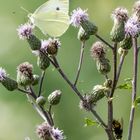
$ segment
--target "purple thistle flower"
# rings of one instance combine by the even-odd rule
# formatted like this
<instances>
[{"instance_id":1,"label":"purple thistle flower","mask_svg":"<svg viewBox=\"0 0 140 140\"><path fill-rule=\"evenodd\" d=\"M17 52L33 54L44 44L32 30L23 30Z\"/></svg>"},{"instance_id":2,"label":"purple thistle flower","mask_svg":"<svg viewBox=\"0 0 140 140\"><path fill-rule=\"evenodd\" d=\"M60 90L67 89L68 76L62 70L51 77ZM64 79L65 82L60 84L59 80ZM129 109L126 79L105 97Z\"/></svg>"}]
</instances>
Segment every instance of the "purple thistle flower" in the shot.
<instances>
[{"instance_id":1,"label":"purple thistle flower","mask_svg":"<svg viewBox=\"0 0 140 140\"><path fill-rule=\"evenodd\" d=\"M41 40L41 50L45 51L46 52L49 45L49 40Z\"/></svg>"},{"instance_id":2,"label":"purple thistle flower","mask_svg":"<svg viewBox=\"0 0 140 140\"><path fill-rule=\"evenodd\" d=\"M136 18L132 17L130 18L129 18L125 25L125 32L127 36L131 36L134 37L138 35L140 31L140 25L137 20Z\"/></svg>"},{"instance_id":3,"label":"purple thistle flower","mask_svg":"<svg viewBox=\"0 0 140 140\"><path fill-rule=\"evenodd\" d=\"M87 10L82 10L81 8L77 8L75 11L74 9L71 15L71 24L75 27L79 27L81 22L81 21L85 21L89 19L88 17Z\"/></svg>"},{"instance_id":4,"label":"purple thistle flower","mask_svg":"<svg viewBox=\"0 0 140 140\"><path fill-rule=\"evenodd\" d=\"M20 25L17 30L19 38L23 40L29 38L32 33L34 26L28 23L26 23L21 25Z\"/></svg>"},{"instance_id":5,"label":"purple thistle flower","mask_svg":"<svg viewBox=\"0 0 140 140\"><path fill-rule=\"evenodd\" d=\"M51 127L45 122L41 124L42 125L37 126L36 132L39 138L43 140L49 140L51 138L50 133L50 131Z\"/></svg>"},{"instance_id":6,"label":"purple thistle flower","mask_svg":"<svg viewBox=\"0 0 140 140\"><path fill-rule=\"evenodd\" d=\"M120 21L120 20L127 21L128 19L128 13L127 9L122 7L117 7L119 8L116 8L113 12L111 16L113 20L117 20Z\"/></svg>"},{"instance_id":7,"label":"purple thistle flower","mask_svg":"<svg viewBox=\"0 0 140 140\"><path fill-rule=\"evenodd\" d=\"M59 48L61 45L61 41L60 43L59 39L53 38L55 39L50 38L47 40L42 40L41 43L41 50L45 52L47 52L49 47L54 46L57 48Z\"/></svg>"},{"instance_id":8,"label":"purple thistle flower","mask_svg":"<svg viewBox=\"0 0 140 140\"><path fill-rule=\"evenodd\" d=\"M7 74L5 70L5 68L4 70L1 66L0 69L0 82L4 80L7 76Z\"/></svg>"},{"instance_id":9,"label":"purple thistle flower","mask_svg":"<svg viewBox=\"0 0 140 140\"><path fill-rule=\"evenodd\" d=\"M53 140L64 140L65 138L63 135L63 131L58 129L59 128L55 128L53 127L50 133L51 133L51 136Z\"/></svg>"}]
</instances>

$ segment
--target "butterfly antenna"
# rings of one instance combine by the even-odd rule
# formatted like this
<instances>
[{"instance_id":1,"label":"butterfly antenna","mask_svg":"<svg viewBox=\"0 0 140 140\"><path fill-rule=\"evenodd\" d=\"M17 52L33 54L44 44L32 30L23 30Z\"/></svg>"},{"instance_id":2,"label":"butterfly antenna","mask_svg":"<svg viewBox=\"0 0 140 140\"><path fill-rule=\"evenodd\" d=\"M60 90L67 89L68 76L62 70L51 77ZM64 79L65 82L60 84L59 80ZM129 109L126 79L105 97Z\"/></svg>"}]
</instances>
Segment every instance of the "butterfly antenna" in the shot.
<instances>
[{"instance_id":1,"label":"butterfly antenna","mask_svg":"<svg viewBox=\"0 0 140 140\"><path fill-rule=\"evenodd\" d=\"M30 12L26 9L24 7L20 7L22 10L29 14L32 13Z\"/></svg>"},{"instance_id":2,"label":"butterfly antenna","mask_svg":"<svg viewBox=\"0 0 140 140\"><path fill-rule=\"evenodd\" d=\"M32 14L30 13L32 12L30 12L26 9L23 7L19 7L29 15L26 17L30 18ZM29 20L28 22L31 24L33 23Z\"/></svg>"}]
</instances>

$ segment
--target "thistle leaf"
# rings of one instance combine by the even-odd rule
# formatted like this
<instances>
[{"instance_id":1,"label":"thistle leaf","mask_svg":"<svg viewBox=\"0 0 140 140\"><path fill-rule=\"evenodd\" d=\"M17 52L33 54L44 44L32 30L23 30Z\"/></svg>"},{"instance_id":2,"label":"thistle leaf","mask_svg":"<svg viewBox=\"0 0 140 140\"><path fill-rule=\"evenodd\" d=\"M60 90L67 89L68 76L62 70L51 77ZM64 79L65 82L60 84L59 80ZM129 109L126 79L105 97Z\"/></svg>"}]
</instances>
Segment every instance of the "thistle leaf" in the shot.
<instances>
[{"instance_id":1,"label":"thistle leaf","mask_svg":"<svg viewBox=\"0 0 140 140\"><path fill-rule=\"evenodd\" d=\"M90 126L94 126L99 123L96 121L94 121L88 118L85 118L85 126L84 124L85 127Z\"/></svg>"},{"instance_id":2,"label":"thistle leaf","mask_svg":"<svg viewBox=\"0 0 140 140\"><path fill-rule=\"evenodd\" d=\"M120 89L124 89L131 90L132 88L132 78L126 78L125 80L124 78L124 83L118 86L117 88Z\"/></svg>"},{"instance_id":3,"label":"thistle leaf","mask_svg":"<svg viewBox=\"0 0 140 140\"><path fill-rule=\"evenodd\" d=\"M128 89L128 90L132 89L132 85L129 83L125 83L120 85L116 88L121 89Z\"/></svg>"}]
</instances>

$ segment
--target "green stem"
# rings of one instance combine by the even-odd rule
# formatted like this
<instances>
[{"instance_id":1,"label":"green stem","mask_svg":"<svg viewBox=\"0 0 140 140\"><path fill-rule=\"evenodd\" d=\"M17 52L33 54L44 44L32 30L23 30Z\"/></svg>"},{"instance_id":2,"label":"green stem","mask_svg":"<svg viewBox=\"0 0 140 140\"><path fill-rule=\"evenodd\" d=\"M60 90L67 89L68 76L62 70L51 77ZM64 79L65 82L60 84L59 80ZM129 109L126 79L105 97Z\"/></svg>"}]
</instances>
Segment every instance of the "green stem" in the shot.
<instances>
[{"instance_id":1,"label":"green stem","mask_svg":"<svg viewBox=\"0 0 140 140\"><path fill-rule=\"evenodd\" d=\"M41 94L43 84L43 82L45 75L45 71L46 70L42 71L41 77L39 85L39 89L38 98Z\"/></svg>"},{"instance_id":2,"label":"green stem","mask_svg":"<svg viewBox=\"0 0 140 140\"><path fill-rule=\"evenodd\" d=\"M132 90L132 102L130 114L129 126L128 133L128 140L131 140L132 138L132 134L134 119L135 112L135 108L134 103L136 98L137 92L137 79L138 73L137 75L138 71L138 53L137 42L137 38L132 38L134 54L133 55L134 59L133 57L133 75Z\"/></svg>"},{"instance_id":3,"label":"green stem","mask_svg":"<svg viewBox=\"0 0 140 140\"><path fill-rule=\"evenodd\" d=\"M74 84L75 87L77 83L79 78L82 65L83 61L84 54L85 42L86 41L83 41L81 46L81 50L80 55L79 63L77 71L76 78Z\"/></svg>"},{"instance_id":4,"label":"green stem","mask_svg":"<svg viewBox=\"0 0 140 140\"><path fill-rule=\"evenodd\" d=\"M100 36L98 34L94 35L105 44L113 50L113 46L111 45Z\"/></svg>"}]
</instances>

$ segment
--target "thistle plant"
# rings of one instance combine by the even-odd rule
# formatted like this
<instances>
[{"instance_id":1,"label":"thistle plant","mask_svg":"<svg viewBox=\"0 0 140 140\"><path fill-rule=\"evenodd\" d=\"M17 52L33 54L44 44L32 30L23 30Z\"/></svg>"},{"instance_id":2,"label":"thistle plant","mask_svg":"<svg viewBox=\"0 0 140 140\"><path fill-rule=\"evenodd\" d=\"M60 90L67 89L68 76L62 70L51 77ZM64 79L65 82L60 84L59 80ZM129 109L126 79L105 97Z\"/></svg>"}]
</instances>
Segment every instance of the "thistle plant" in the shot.
<instances>
[{"instance_id":1,"label":"thistle plant","mask_svg":"<svg viewBox=\"0 0 140 140\"><path fill-rule=\"evenodd\" d=\"M81 48L79 62L74 81L71 81L63 70L61 66L58 61L57 56L60 47L63 46L63 42L60 42L59 38L55 38L41 39L36 36L33 31L36 26L28 22L19 26L17 30L20 39L28 42L31 53L35 54L37 58L37 65L41 71L41 75L34 73L33 65L28 62L24 62L17 66L17 75L16 80L12 79L4 68L0 68L0 82L7 90L12 91L17 90L23 93L27 96L27 99L38 113L43 120L40 125L38 125L36 129L36 133L39 139L46 140L63 140L67 138L64 133L64 131L59 129L56 125L52 111L54 107L58 105L61 101L61 97L63 96L63 92L59 89L55 89L52 93L49 94L47 98L43 96L42 91L44 79L46 72L51 64L54 67L60 75L73 91L76 96L75 97L79 98L79 108L86 111L88 113L93 115L93 119L96 119L96 123L100 125L103 129L107 135L108 140L118 140L123 139L132 140L133 129L135 112L137 106L140 102L140 98L137 94L137 89L138 81L137 83L138 73L138 56L140 48L138 44L138 40L140 32L140 1L138 1L134 4L132 12L130 16L128 16L128 12L126 8L119 7L114 10L111 15L113 22L112 28L110 32L109 37L112 42L108 43L105 39L98 34L99 27L90 20L87 10L83 10L80 8L75 9L71 14L71 18L70 22L73 27L80 30L77 33L77 38L81 43ZM86 42L88 42L89 38L97 38L99 41L94 41L92 47L91 45L90 53L94 63L96 63L96 68L100 75L104 76L104 81L100 84L94 85L90 92L84 94L78 89L77 84L78 84L84 58L84 53L86 45ZM115 92L118 88L123 89L132 89L132 95L130 111L130 117L128 129L128 134L127 138L123 137L123 130L122 121L125 121L121 115L119 119L114 117L113 103L115 96L116 92ZM132 77L126 83L122 85L118 85L118 83L125 59L127 54L132 51L133 53L133 68ZM103 99L105 99L107 103L106 105L108 109L106 113L107 118L107 122L103 120L101 115L98 112L97 107ZM93 125L93 120L87 119L86 125ZM109 49L113 57L109 59L107 55ZM35 91L33 87L38 85L38 91ZM107 75L112 72L111 76ZM113 66L111 63L113 60ZM28 140L31 138L26 138Z\"/></svg>"}]
</instances>

